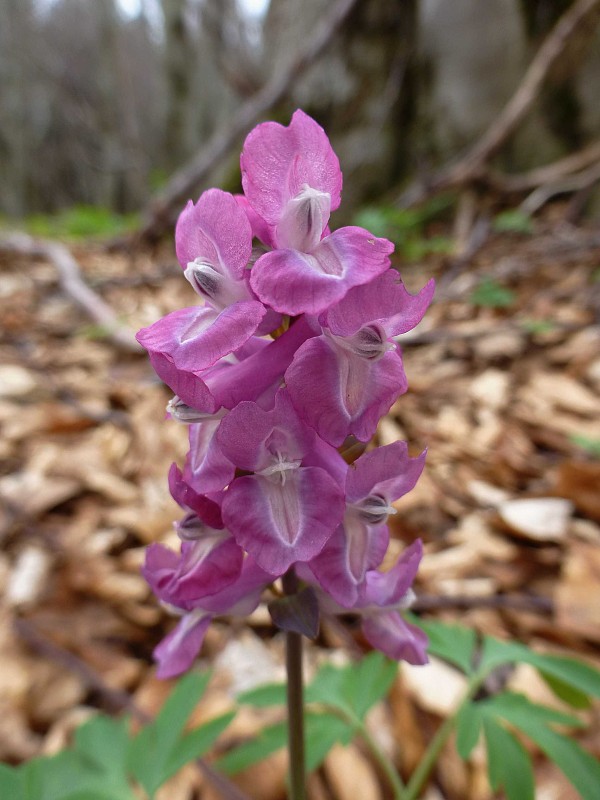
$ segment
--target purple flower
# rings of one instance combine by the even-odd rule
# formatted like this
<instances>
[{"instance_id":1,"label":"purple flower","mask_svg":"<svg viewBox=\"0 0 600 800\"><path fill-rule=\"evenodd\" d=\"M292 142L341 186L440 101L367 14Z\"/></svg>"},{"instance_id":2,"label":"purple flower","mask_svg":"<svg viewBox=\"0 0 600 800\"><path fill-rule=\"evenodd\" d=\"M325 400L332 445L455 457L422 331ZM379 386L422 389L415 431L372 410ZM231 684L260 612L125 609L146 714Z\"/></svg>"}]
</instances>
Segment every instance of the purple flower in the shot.
<instances>
[{"instance_id":1,"label":"purple flower","mask_svg":"<svg viewBox=\"0 0 600 800\"><path fill-rule=\"evenodd\" d=\"M354 226L330 232L329 216L340 205L342 178L339 163L321 126L298 110L287 127L268 121L248 134L241 157L243 197L209 189L183 210L176 227L176 251L185 276L205 304L175 311L137 334L159 376L176 394L166 407L171 418L189 425L189 448L183 473L173 464L169 476L170 493L186 513L174 526L181 542L179 555L156 543L148 549L143 572L154 593L182 620L155 650L160 678L186 671L196 657L211 619L218 614L247 614L255 608L264 589L291 568L316 590L322 609L361 615L365 638L390 656L424 664L426 637L400 616L412 597L411 585L422 553L420 541L408 548L389 573L380 571L389 542L387 516L395 511L393 503L413 487L423 467L424 455L410 459L404 442L368 451L349 466L336 449L350 436L367 443L381 418L407 387L397 336L416 326L434 295L432 281L415 297L406 291L396 271L389 268L392 244Z\"/></svg>"},{"instance_id":2,"label":"purple flower","mask_svg":"<svg viewBox=\"0 0 600 800\"><path fill-rule=\"evenodd\" d=\"M279 391L273 411L265 411L253 402L242 402L222 420L217 435L222 452L240 469L251 474L235 478L226 491L222 508L224 520L240 546L252 555L261 567L271 573L281 575L295 562L309 560L321 550L342 519L344 504L342 482L346 466L337 452L321 440L296 415L285 391Z\"/></svg>"},{"instance_id":3,"label":"purple flower","mask_svg":"<svg viewBox=\"0 0 600 800\"><path fill-rule=\"evenodd\" d=\"M374 434L379 420L407 387L400 351L392 338L413 328L421 319L433 296L434 285L432 280L415 296L409 295L395 270L390 270L367 284L351 289L341 301L321 315L322 335L312 338L299 348L285 376L290 395L299 414L327 441L336 446L341 445L346 437L352 434L362 441L368 441Z\"/></svg>"},{"instance_id":4,"label":"purple flower","mask_svg":"<svg viewBox=\"0 0 600 800\"><path fill-rule=\"evenodd\" d=\"M363 634L371 645L392 659L405 660L412 664L427 664L427 636L420 629L404 620L400 611L410 606L414 596L411 589L422 555L422 542L416 539L404 552L393 567L387 572L368 570L360 588L358 597L351 609L341 606L328 594L320 594L320 602L323 609L331 613L350 612L360 615Z\"/></svg>"},{"instance_id":5,"label":"purple flower","mask_svg":"<svg viewBox=\"0 0 600 800\"><path fill-rule=\"evenodd\" d=\"M407 445L401 441L378 448L361 456L348 470L345 484L346 508L343 520L320 554L310 561L308 566L322 588L342 606L350 608L357 603L361 594L365 596L375 578L372 571L382 562L388 545L389 534L386 522L389 515L397 513L392 503L411 490L416 483L424 467L425 453L416 458L409 458Z\"/></svg>"},{"instance_id":6,"label":"purple flower","mask_svg":"<svg viewBox=\"0 0 600 800\"><path fill-rule=\"evenodd\" d=\"M242 181L246 198L254 214L263 221L263 226L255 219L253 226L274 249L258 258L251 271L250 284L257 297L268 306L280 312L295 315L303 313L318 314L342 298L351 287L366 283L387 269L393 244L357 227L342 228L328 235L329 213L339 207L342 179L339 163L322 128L302 111L296 111L288 128L270 121L257 126L246 139L241 157Z\"/></svg>"},{"instance_id":7,"label":"purple flower","mask_svg":"<svg viewBox=\"0 0 600 800\"><path fill-rule=\"evenodd\" d=\"M232 195L217 189L210 189L202 194L196 204L190 201L178 219L175 236L177 256L186 277L196 292L215 309L222 310L240 300L251 300L252 296L246 280L246 269L252 252L252 231L247 217Z\"/></svg>"},{"instance_id":8,"label":"purple flower","mask_svg":"<svg viewBox=\"0 0 600 800\"><path fill-rule=\"evenodd\" d=\"M273 581L274 577L263 570L250 557L246 555L237 579L215 594L203 598L187 609L183 608L183 614L179 623L155 649L154 655L158 663L157 678L169 678L178 675L189 669L200 650L206 632L213 618L219 615L245 616L253 611L258 604L264 588ZM181 614L182 607L173 606L171 611Z\"/></svg>"}]
</instances>

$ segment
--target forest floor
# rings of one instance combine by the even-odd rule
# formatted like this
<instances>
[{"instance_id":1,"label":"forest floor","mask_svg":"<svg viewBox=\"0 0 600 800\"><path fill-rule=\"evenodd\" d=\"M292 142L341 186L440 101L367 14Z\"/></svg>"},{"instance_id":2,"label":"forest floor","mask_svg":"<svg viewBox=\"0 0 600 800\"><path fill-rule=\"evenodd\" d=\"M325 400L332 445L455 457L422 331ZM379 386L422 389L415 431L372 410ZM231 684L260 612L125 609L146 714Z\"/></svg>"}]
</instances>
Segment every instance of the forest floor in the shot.
<instances>
[{"instance_id":1,"label":"forest floor","mask_svg":"<svg viewBox=\"0 0 600 800\"><path fill-rule=\"evenodd\" d=\"M596 231L553 223L551 214L530 234L494 233L467 265L441 254L426 256L417 266L397 264L410 291L417 291L432 274L438 281L436 300L418 330L404 337L403 347L410 388L379 426L380 444L406 438L413 454L428 447L427 467L417 489L397 503L399 513L390 520L395 551L420 535L427 551L415 586L423 612L503 638L512 637L542 651L576 655L600 667L600 237ZM0 759L13 763L66 746L72 731L96 708L114 710L129 697L150 713L157 712L169 686L155 679L151 651L171 625L139 574L146 544L173 540L172 522L180 513L168 493L166 475L172 460L182 462L186 449L186 429L163 417L168 391L156 380L144 354L125 353L93 326L60 289L54 267L42 259L1 257L0 310L3 322L0 363ZM154 253L108 254L99 244L73 246L86 280L132 331L195 301L169 246ZM236 691L282 676L282 641L270 628L266 609L260 607L247 625L218 622L210 629L201 657L216 668L211 688L198 713L203 717L230 708ZM383 743L408 742L401 761L408 768L454 702L458 673L438 662L429 668L402 668L389 701L377 709L371 721ZM386 797L365 754L353 744L350 754L336 747L313 785L314 798L377 800ZM443 753L427 796L431 800L485 800L490 797L481 750L465 765L449 747ZM254 798L273 800L284 797L284 760L281 753L236 780ZM536 754L537 795L545 800L568 800L577 795L558 771ZM172 783L165 797L175 800L217 797L194 768L188 768ZM541 702L559 703L533 671L523 665L508 675L508 684ZM260 718L249 713L239 716L220 741L222 747L258 730ZM600 757L600 707L582 712L588 725L579 739ZM309 665L340 646L339 632L325 628L309 655ZM350 631L353 642L366 649L357 631Z\"/></svg>"}]
</instances>

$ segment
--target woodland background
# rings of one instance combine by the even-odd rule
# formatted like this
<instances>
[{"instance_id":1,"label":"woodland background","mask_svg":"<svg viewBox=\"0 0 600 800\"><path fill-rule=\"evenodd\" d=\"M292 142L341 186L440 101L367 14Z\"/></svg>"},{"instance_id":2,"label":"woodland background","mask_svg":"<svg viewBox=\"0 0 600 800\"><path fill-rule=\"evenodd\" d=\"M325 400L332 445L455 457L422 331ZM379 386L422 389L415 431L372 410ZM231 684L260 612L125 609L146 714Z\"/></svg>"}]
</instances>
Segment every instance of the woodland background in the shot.
<instances>
[{"instance_id":1,"label":"woodland background","mask_svg":"<svg viewBox=\"0 0 600 800\"><path fill-rule=\"evenodd\" d=\"M116 712L135 704L154 714L169 688L153 676L151 650L171 625L139 575L145 544L172 540L171 521L179 514L166 489L167 467L186 453L185 430L163 418L167 396L133 339L133 331L194 300L173 255L172 225L186 200L212 185L239 191L239 150L247 132L263 118L286 122L299 106L324 125L340 158L345 181L342 207L332 222L361 224L396 241L394 262L411 292L436 276L437 297L424 322L402 342L410 388L379 426L378 443L408 439L413 454L428 446L428 467L416 490L399 502L392 532L397 550L421 535L427 552L417 585L417 612L467 624L480 631L600 663L600 0L273 0L259 4L226 0L0 0L0 620L0 759L12 763L65 746L75 726L98 708ZM438 662L423 670L402 668L389 702L376 708L372 728L406 773L462 688L454 670ZM282 676L282 646L261 606L247 627L216 623L208 635L202 660L218 668L199 719L232 707L236 691ZM334 750L310 786L315 800L385 800L385 792L366 754L355 746ZM427 800L490 800L481 750L465 765L447 748L428 788ZM237 781L252 798L283 798L285 761L278 755ZM366 649L358 633L325 625L307 666ZM576 796L558 772L534 752L540 799L565 800ZM217 795L192 767L177 778L164 796L173 800L209 800ZM540 702L556 702L524 666L505 679ZM263 718L243 714L219 744L222 751L257 732ZM591 707L581 741L599 756L600 709Z\"/></svg>"}]
</instances>

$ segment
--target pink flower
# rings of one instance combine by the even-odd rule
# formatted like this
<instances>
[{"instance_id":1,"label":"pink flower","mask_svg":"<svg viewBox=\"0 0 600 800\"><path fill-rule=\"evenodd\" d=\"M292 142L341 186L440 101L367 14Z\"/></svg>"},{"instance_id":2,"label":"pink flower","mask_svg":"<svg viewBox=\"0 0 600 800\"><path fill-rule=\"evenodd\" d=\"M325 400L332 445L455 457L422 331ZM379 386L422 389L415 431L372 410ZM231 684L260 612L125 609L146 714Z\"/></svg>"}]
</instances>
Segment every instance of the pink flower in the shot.
<instances>
[{"instance_id":1,"label":"pink flower","mask_svg":"<svg viewBox=\"0 0 600 800\"><path fill-rule=\"evenodd\" d=\"M279 390L273 411L265 411L254 403L242 402L222 420L217 435L222 452L240 469L251 474L235 478L225 493L222 508L225 522L239 544L268 572L281 575L295 562L309 560L321 550L342 519L344 504L342 481L346 466L337 452L317 437L314 432L297 417L286 393Z\"/></svg>"},{"instance_id":2,"label":"pink flower","mask_svg":"<svg viewBox=\"0 0 600 800\"><path fill-rule=\"evenodd\" d=\"M409 295L395 270L389 270L367 284L351 289L342 300L320 316L319 320L324 329L322 335L310 339L299 348L285 376L291 398L299 414L327 441L336 446L341 445L345 438L352 434L362 441L368 441L374 434L379 420L408 387L399 348L392 338L413 328L421 319L432 298L434 285L431 280L417 296Z\"/></svg>"},{"instance_id":3,"label":"pink flower","mask_svg":"<svg viewBox=\"0 0 600 800\"><path fill-rule=\"evenodd\" d=\"M302 111L296 111L288 128L271 121L258 126L246 138L241 158L242 179L245 195L254 215L254 228L274 249L258 258L251 271L250 284L257 297L269 307L286 314L318 314L342 298L351 287L366 283L387 269L393 246L389 241L372 236L369 232L357 227L342 228L330 235L327 228L330 212L339 207L342 178L339 163L322 128Z\"/></svg>"},{"instance_id":4,"label":"pink flower","mask_svg":"<svg viewBox=\"0 0 600 800\"><path fill-rule=\"evenodd\" d=\"M425 453L416 458L409 458L407 445L401 441L365 453L348 469L345 485L346 507L343 521L329 540L320 554L310 561L308 566L322 588L342 606L353 607L374 579L372 571L381 564L387 548L389 539L387 524L388 515L397 513L392 503L411 490L416 483L424 467Z\"/></svg>"}]
</instances>

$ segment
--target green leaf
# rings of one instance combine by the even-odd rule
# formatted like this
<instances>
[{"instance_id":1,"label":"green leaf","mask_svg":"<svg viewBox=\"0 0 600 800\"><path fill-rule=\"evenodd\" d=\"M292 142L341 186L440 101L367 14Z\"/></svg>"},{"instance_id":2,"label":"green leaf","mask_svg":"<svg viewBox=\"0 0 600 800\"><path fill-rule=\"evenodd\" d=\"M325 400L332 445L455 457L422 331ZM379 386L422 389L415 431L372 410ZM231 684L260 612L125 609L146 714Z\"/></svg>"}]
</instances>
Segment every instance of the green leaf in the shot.
<instances>
[{"instance_id":1,"label":"green leaf","mask_svg":"<svg viewBox=\"0 0 600 800\"><path fill-rule=\"evenodd\" d=\"M73 795L82 794L102 796L102 800L135 800L128 786L119 786L119 781L113 782L114 777L110 772L110 765L103 771L99 770L97 765L88 759L85 755L72 750L65 750L52 757L45 757L33 759L22 766L24 778L26 800L62 800Z\"/></svg>"},{"instance_id":2,"label":"green leaf","mask_svg":"<svg viewBox=\"0 0 600 800\"><path fill-rule=\"evenodd\" d=\"M494 218L493 227L496 232L509 232L529 234L533 232L533 224L528 214L516 209L512 209L500 213Z\"/></svg>"},{"instance_id":3,"label":"green leaf","mask_svg":"<svg viewBox=\"0 0 600 800\"><path fill-rule=\"evenodd\" d=\"M556 324L552 320L531 318L525 318L520 320L519 321L519 325L524 331L533 335L541 335L553 332L556 328Z\"/></svg>"},{"instance_id":4,"label":"green leaf","mask_svg":"<svg viewBox=\"0 0 600 800\"><path fill-rule=\"evenodd\" d=\"M75 730L75 749L95 764L102 770L106 770L106 765L110 764L113 774L117 767L124 777L127 751L129 743L129 734L128 730L129 722L127 718L119 719L113 719L102 714L97 715Z\"/></svg>"},{"instance_id":5,"label":"green leaf","mask_svg":"<svg viewBox=\"0 0 600 800\"><path fill-rule=\"evenodd\" d=\"M229 774L235 774L262 760L274 752L285 746L287 742L287 725L284 721L265 728L252 740L240 745L224 756L217 760L215 765L219 770Z\"/></svg>"},{"instance_id":6,"label":"green leaf","mask_svg":"<svg viewBox=\"0 0 600 800\"><path fill-rule=\"evenodd\" d=\"M586 694L600 698L600 671L591 666L573 658L539 653L517 642L504 642L491 637L484 637L481 664L482 668L491 669L504 664L523 662L534 666L546 680L554 678L555 686L560 690L564 685L563 694L569 686L573 691L572 698L581 697ZM574 707L583 707L574 702ZM567 697L559 695L563 700Z\"/></svg>"},{"instance_id":7,"label":"green leaf","mask_svg":"<svg viewBox=\"0 0 600 800\"><path fill-rule=\"evenodd\" d=\"M507 308L514 304L516 297L514 291L502 286L492 278L487 277L482 279L478 285L472 292L470 298L470 302L475 305L492 308Z\"/></svg>"},{"instance_id":8,"label":"green leaf","mask_svg":"<svg viewBox=\"0 0 600 800\"><path fill-rule=\"evenodd\" d=\"M398 667L396 661L392 661L377 651L373 651L361 660L342 667L337 667L327 664L322 667L306 690L306 703L319 703L338 708L348 715L362 720L370 708L387 694L396 676Z\"/></svg>"},{"instance_id":9,"label":"green leaf","mask_svg":"<svg viewBox=\"0 0 600 800\"><path fill-rule=\"evenodd\" d=\"M269 707L277 705L282 705L286 703L286 688L285 684L277 683L271 683L260 686L239 695L237 699L239 703L253 706L258 708Z\"/></svg>"},{"instance_id":10,"label":"green leaf","mask_svg":"<svg viewBox=\"0 0 600 800\"><path fill-rule=\"evenodd\" d=\"M479 738L481 728L482 716L478 703L466 703L460 710L457 718L456 739L457 750L463 761L468 759Z\"/></svg>"},{"instance_id":11,"label":"green leaf","mask_svg":"<svg viewBox=\"0 0 600 800\"><path fill-rule=\"evenodd\" d=\"M487 716L500 717L524 733L560 768L582 796L583 800L596 800L600 778L600 764L574 741L548 727L551 723L580 727L584 724L577 718L549 708L532 703L524 696L511 693L504 693L484 702L481 706Z\"/></svg>"},{"instance_id":12,"label":"green leaf","mask_svg":"<svg viewBox=\"0 0 600 800\"><path fill-rule=\"evenodd\" d=\"M472 674L475 654L476 638L475 632L471 629L460 626L429 620L425 621L411 616L410 621L423 629L429 638L428 652L454 665L468 675Z\"/></svg>"},{"instance_id":13,"label":"green leaf","mask_svg":"<svg viewBox=\"0 0 600 800\"><path fill-rule=\"evenodd\" d=\"M338 742L345 745L349 744L353 737L353 728L345 721L331 714L323 713L313 713L309 712L306 716L305 743L306 751L306 764L307 772L311 772L319 767L333 746Z\"/></svg>"},{"instance_id":14,"label":"green leaf","mask_svg":"<svg viewBox=\"0 0 600 800\"><path fill-rule=\"evenodd\" d=\"M378 651L373 651L356 664L349 665L346 669L346 677L344 692L351 708L359 719L363 720L370 708L387 695L398 673L398 662L387 658Z\"/></svg>"},{"instance_id":15,"label":"green leaf","mask_svg":"<svg viewBox=\"0 0 600 800\"><path fill-rule=\"evenodd\" d=\"M179 679L151 726L156 729L158 736L158 745L162 748L169 750L174 746L193 711L205 691L210 679L210 672L206 671L202 673L196 672L191 672Z\"/></svg>"},{"instance_id":16,"label":"green leaf","mask_svg":"<svg viewBox=\"0 0 600 800\"><path fill-rule=\"evenodd\" d=\"M491 788L495 791L504 788L508 800L534 800L535 792L534 777L530 758L527 752L520 742L501 725L491 718L485 718L484 727L488 756L488 771Z\"/></svg>"},{"instance_id":17,"label":"green leaf","mask_svg":"<svg viewBox=\"0 0 600 800\"><path fill-rule=\"evenodd\" d=\"M306 703L316 703L331 704L350 711L345 690L347 681L347 671L352 665L344 667L335 667L330 664L325 664L319 670L310 684L306 687L305 694L305 699Z\"/></svg>"},{"instance_id":18,"label":"green leaf","mask_svg":"<svg viewBox=\"0 0 600 800\"><path fill-rule=\"evenodd\" d=\"M570 684L540 669L539 673L548 686L559 699L577 709L590 708L591 702L587 694L574 687Z\"/></svg>"},{"instance_id":19,"label":"green leaf","mask_svg":"<svg viewBox=\"0 0 600 800\"><path fill-rule=\"evenodd\" d=\"M235 712L229 712L211 720L205 724L195 729L180 739L169 760L165 766L165 774L169 777L177 772L181 767L205 754L210 748L222 732L231 722L235 716Z\"/></svg>"},{"instance_id":20,"label":"green leaf","mask_svg":"<svg viewBox=\"0 0 600 800\"><path fill-rule=\"evenodd\" d=\"M12 800L25 800L24 787L24 777L22 772L19 768L9 766L4 764L0 764L0 798L9 798Z\"/></svg>"},{"instance_id":21,"label":"green leaf","mask_svg":"<svg viewBox=\"0 0 600 800\"><path fill-rule=\"evenodd\" d=\"M179 680L155 720L142 729L129 746L127 761L128 767L139 782L151 796L170 775L168 764L174 757L174 751L178 744L184 727L187 721L205 690L210 677L209 673L190 672Z\"/></svg>"},{"instance_id":22,"label":"green leaf","mask_svg":"<svg viewBox=\"0 0 600 800\"><path fill-rule=\"evenodd\" d=\"M580 728L586 725L580 719L569 714L530 701L525 695L508 691L497 695L481 703L481 707L487 714L491 711L494 715L499 716L518 727L522 727L522 723L534 723L539 726L550 724L557 724Z\"/></svg>"},{"instance_id":23,"label":"green leaf","mask_svg":"<svg viewBox=\"0 0 600 800\"><path fill-rule=\"evenodd\" d=\"M600 763L580 747L576 742L549 728L543 723L556 722L563 724L582 725L580 721L574 718L532 703L517 695L504 695L502 702L495 702L501 698L495 698L488 704L501 716L528 736L559 767L585 800L597 800L600 783Z\"/></svg>"}]
</instances>

